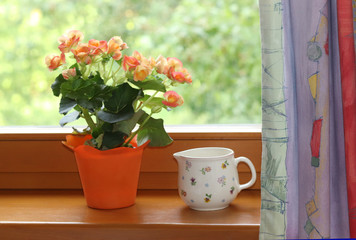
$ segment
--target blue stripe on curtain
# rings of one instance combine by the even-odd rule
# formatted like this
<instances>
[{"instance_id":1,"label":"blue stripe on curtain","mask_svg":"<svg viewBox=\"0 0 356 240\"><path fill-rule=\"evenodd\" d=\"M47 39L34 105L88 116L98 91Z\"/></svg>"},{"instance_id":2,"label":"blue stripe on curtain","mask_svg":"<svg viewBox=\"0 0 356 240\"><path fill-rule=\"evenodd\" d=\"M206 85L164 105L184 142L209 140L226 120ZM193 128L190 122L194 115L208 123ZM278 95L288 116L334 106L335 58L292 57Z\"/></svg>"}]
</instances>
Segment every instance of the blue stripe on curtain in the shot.
<instances>
[{"instance_id":1,"label":"blue stripe on curtain","mask_svg":"<svg viewBox=\"0 0 356 240\"><path fill-rule=\"evenodd\" d=\"M285 162L288 142L285 104L286 100L284 91L285 87L284 82L284 60L282 16L283 8L280 0L260 0L260 11L262 54L262 118L262 143L263 151L261 171L261 216L260 239L285 239L286 221L286 183L287 179Z\"/></svg>"}]
</instances>

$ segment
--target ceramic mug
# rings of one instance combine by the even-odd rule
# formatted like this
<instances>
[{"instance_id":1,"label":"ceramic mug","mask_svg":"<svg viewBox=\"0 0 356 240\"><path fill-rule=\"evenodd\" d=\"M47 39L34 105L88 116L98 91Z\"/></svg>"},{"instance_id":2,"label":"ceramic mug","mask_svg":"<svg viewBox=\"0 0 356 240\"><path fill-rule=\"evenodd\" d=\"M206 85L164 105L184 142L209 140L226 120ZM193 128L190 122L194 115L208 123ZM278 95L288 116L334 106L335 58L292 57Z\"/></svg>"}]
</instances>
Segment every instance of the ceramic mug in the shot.
<instances>
[{"instance_id":1,"label":"ceramic mug","mask_svg":"<svg viewBox=\"0 0 356 240\"><path fill-rule=\"evenodd\" d=\"M253 164L248 158L244 157L235 158L233 150L226 148L214 147L199 148L191 149L173 154L178 163L178 188L179 194L183 201L191 208L195 210L208 211L223 209L227 207L236 197L241 190L251 187L256 182L256 172ZM238 176L237 165L241 162L247 163L252 173L252 178L248 183L240 185Z\"/></svg>"}]
</instances>

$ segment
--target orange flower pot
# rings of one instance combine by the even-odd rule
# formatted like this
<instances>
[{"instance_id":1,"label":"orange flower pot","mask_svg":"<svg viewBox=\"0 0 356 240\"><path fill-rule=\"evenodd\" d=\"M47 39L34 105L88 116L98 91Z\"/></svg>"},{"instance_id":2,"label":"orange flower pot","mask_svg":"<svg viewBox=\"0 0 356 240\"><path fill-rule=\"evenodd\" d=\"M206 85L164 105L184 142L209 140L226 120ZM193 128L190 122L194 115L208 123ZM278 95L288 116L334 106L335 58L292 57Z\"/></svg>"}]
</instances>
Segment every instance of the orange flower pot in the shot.
<instances>
[{"instance_id":1,"label":"orange flower pot","mask_svg":"<svg viewBox=\"0 0 356 240\"><path fill-rule=\"evenodd\" d=\"M135 202L143 150L148 144L148 142L145 144L135 148L120 147L118 148L102 151L87 145L80 145L73 148L86 201L88 206L97 209L113 209L127 207L133 205Z\"/></svg>"}]
</instances>

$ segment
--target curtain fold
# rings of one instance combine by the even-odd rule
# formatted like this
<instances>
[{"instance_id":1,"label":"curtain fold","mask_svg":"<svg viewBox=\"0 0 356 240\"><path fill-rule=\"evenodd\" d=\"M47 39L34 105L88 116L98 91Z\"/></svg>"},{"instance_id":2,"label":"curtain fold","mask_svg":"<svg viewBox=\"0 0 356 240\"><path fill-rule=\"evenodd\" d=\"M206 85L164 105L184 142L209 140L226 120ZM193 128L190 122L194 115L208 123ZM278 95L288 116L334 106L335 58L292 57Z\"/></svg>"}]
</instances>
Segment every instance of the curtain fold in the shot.
<instances>
[{"instance_id":1,"label":"curtain fold","mask_svg":"<svg viewBox=\"0 0 356 240\"><path fill-rule=\"evenodd\" d=\"M300 0L296 1L280 0L260 0L262 56L262 139L263 143L261 177L261 216L260 239L333 238L347 238L355 232L356 201L354 197L356 172L355 143L356 132L355 91L355 51L352 0Z\"/></svg>"},{"instance_id":2,"label":"curtain fold","mask_svg":"<svg viewBox=\"0 0 356 240\"><path fill-rule=\"evenodd\" d=\"M340 55L341 81L342 85L343 105L344 128L345 140L345 149L347 181L348 191L349 217L350 221L350 233L351 237L356 238L356 96L356 76L355 53L355 40L353 37L356 32L356 24L355 26L356 16L353 16L353 12L356 12L356 1L344 0L338 0L337 4L338 22L339 27L338 32Z\"/></svg>"}]
</instances>

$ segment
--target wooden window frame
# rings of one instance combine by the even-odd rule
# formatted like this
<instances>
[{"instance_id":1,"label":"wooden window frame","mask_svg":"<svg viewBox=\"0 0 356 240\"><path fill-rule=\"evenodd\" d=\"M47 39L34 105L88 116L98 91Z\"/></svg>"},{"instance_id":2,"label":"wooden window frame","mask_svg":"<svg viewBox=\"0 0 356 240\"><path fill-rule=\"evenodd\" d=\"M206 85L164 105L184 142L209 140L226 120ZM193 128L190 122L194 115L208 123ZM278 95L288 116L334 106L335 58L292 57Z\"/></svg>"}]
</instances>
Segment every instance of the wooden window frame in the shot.
<instances>
[{"instance_id":1,"label":"wooden window frame","mask_svg":"<svg viewBox=\"0 0 356 240\"><path fill-rule=\"evenodd\" d=\"M14 128L0 128L0 150L1 154L0 167L0 189L80 189L81 187L78 171L73 153L61 144L65 137L72 129L65 128L16 127ZM235 152L235 157L244 156L249 158L256 167L257 175L257 181L251 189L260 189L260 177L262 145L261 138L261 125L199 125L183 126L166 126L167 131L174 141L170 146L158 148L149 148L145 150L141 166L141 171L139 183L139 189L177 189L177 164L172 155L175 152L191 148L215 146L232 148ZM244 163L238 166L240 183L248 182L250 176L249 169Z\"/></svg>"}]
</instances>

